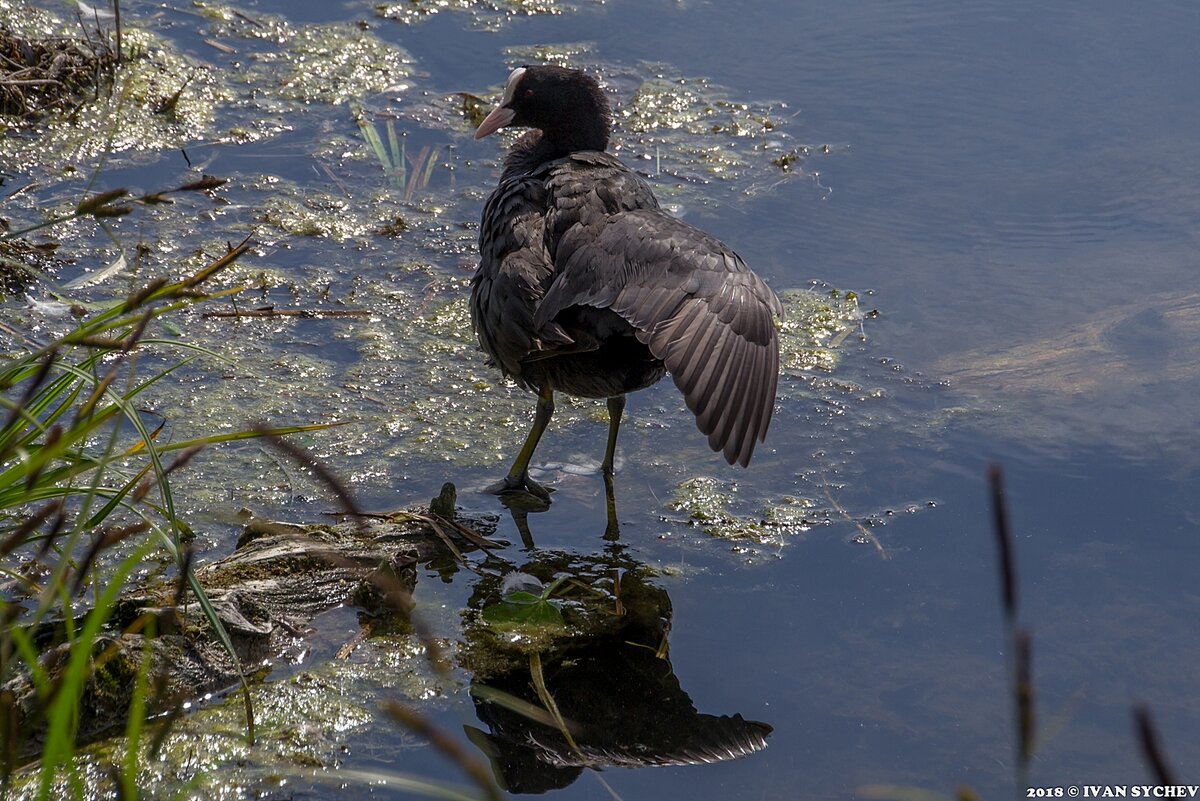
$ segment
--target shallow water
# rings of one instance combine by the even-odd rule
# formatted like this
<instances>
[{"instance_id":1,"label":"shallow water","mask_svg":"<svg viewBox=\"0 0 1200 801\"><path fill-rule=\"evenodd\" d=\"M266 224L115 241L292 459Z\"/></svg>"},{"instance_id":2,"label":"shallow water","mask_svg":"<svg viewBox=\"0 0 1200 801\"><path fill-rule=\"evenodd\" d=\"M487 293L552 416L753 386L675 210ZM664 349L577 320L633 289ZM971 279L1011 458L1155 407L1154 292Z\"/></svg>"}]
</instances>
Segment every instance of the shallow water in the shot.
<instances>
[{"instance_id":1,"label":"shallow water","mask_svg":"<svg viewBox=\"0 0 1200 801\"><path fill-rule=\"evenodd\" d=\"M1030 783L1042 787L1149 782L1132 733L1131 704L1153 709L1167 755L1183 775L1200 761L1200 641L1195 574L1200 516L1197 449L1200 329L1194 321L1200 191L1198 10L1185 4L1104 2L1052 8L1032 3L611 3L559 4L557 15L446 9L409 25L346 4L261 2L238 6L249 15L276 14L297 25L367 21L374 36L412 56L410 83L434 95L465 90L492 98L520 48L541 45L603 71L620 97L654 72L701 81L781 122L777 135L730 143L728 174L704 176L668 141L658 185L689 221L728 241L776 289L831 284L879 313L841 343L834 370L787 375L769 442L743 473L708 452L669 382L631 398L616 498L627 557L658 569L671 605L670 662L699 712L742 715L774 726L766 751L724 764L603 772L620 798L863 798L874 784L913 787L948 795L965 783L989 799L1013 793L1012 731L998 581L983 472L991 460L1005 465L1016 539L1023 621L1032 630L1040 739ZM318 102L257 112L249 99L229 103L217 117L258 133L248 142L212 131L182 144L191 160L232 181L228 206L186 201L218 226L187 236L222 241L255 224L261 245L237 277L272 276L264 301L310 309L326 297L373 318L245 324L189 320L190 334L230 343L238 363L217 380L199 370L161 409L185 413L174 434L205 421L232 426L231 407L280 424L355 417L366 421L306 441L352 482L367 507L388 508L433 495L445 479L460 485L460 503L475 511L500 510L493 498L469 491L494 477L520 442L533 399L505 391L472 351L459 306L472 265L474 225L501 143L468 140L469 125L438 122L412 92L389 92L385 82L361 98L367 110L394 113L409 150L442 147L427 190L405 204L362 141L347 106ZM538 547L600 552L606 518L602 482L582 469L603 451L604 420L591 404L565 405L537 455L558 488L551 511L529 519ZM317 487L248 445L199 459L188 509L209 524L212 552L225 550L234 508L302 520L331 508ZM395 771L457 779L457 773L377 714L326 736L342 769ZM708 475L729 495L727 530L799 497L812 506L803 522L741 540L713 537L670 503L679 482ZM132 4L129 12L192 56L227 67L266 45L209 28L195 12ZM178 151L114 160L105 184L169 184L186 170ZM451 638L471 586L462 574L446 586L431 572L417 588L432 623ZM464 685L428 701L434 718L453 732L478 723ZM297 797L362 798L364 789L297 776L284 786ZM810 149L795 176L770 171L771 143ZM321 641L345 642L356 630L352 615L332 614L318 624ZM596 798L607 792L594 775L582 775L555 798ZM409 230L389 238L372 232L392 213L410 220ZM653 143L629 138L623 157L649 156ZM240 50L232 57L203 43L214 36ZM232 469L243 470L243 491L227 486ZM269 212L281 195L301 201ZM499 534L520 541L506 517ZM372 798L400 795L375 785Z\"/></svg>"}]
</instances>

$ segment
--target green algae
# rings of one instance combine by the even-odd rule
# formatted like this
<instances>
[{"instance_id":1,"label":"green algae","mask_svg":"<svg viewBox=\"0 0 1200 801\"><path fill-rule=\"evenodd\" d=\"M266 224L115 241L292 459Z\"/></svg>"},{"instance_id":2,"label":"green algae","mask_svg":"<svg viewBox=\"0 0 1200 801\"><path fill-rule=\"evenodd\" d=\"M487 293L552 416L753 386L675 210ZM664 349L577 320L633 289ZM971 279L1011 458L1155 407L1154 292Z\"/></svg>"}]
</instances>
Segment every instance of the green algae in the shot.
<instances>
[{"instance_id":1,"label":"green algae","mask_svg":"<svg viewBox=\"0 0 1200 801\"><path fill-rule=\"evenodd\" d=\"M532 396L504 381L496 369L485 364L472 331L464 281L452 297L394 298L393 312L363 330L362 361L347 370L347 387L388 400L383 422L390 440L385 451L397 457L420 452L427 459L448 461L461 467L499 464L510 457L532 415ZM579 422L584 405L565 401L555 415L556 428Z\"/></svg>"},{"instance_id":2,"label":"green algae","mask_svg":"<svg viewBox=\"0 0 1200 801\"><path fill-rule=\"evenodd\" d=\"M405 50L381 40L372 33L354 25L284 26L277 40L281 47L279 51L256 53L254 66L244 75L247 82L277 86L281 98L307 103L318 102L339 105L368 94L382 92L403 82L412 72L413 59Z\"/></svg>"},{"instance_id":3,"label":"green algae","mask_svg":"<svg viewBox=\"0 0 1200 801\"><path fill-rule=\"evenodd\" d=\"M705 79L685 76L664 65L646 64L639 70L644 77L632 94L614 112L620 132L618 149L627 151L637 164L639 160L652 175L676 179L690 184L727 183L737 192L750 195L804 170L795 158L786 172L775 163L783 153L795 150L795 139L786 129L794 111L779 101L751 101L734 99L730 91Z\"/></svg>"},{"instance_id":4,"label":"green algae","mask_svg":"<svg viewBox=\"0 0 1200 801\"><path fill-rule=\"evenodd\" d=\"M840 352L838 346L848 337L862 330L863 317L856 294L830 288L821 292L812 290L788 289L778 293L784 309L783 318L779 321L780 353L781 370L788 371L824 370L831 371L838 365Z\"/></svg>"},{"instance_id":5,"label":"green algae","mask_svg":"<svg viewBox=\"0 0 1200 801\"><path fill-rule=\"evenodd\" d=\"M0 23L17 36L30 39L77 34L78 28L73 26L68 29L61 18L47 10L36 7L20 0L0 0Z\"/></svg>"},{"instance_id":6,"label":"green algae","mask_svg":"<svg viewBox=\"0 0 1200 801\"><path fill-rule=\"evenodd\" d=\"M260 208L261 222L286 234L311 237L324 237L337 241L366 236L374 231L361 217L352 214L352 202L344 196L339 196L335 193L309 190L301 196L281 192L265 199Z\"/></svg>"},{"instance_id":7,"label":"green algae","mask_svg":"<svg viewBox=\"0 0 1200 801\"><path fill-rule=\"evenodd\" d=\"M248 40L254 44L247 65L238 54L226 70L178 53L162 35L144 27L124 26L122 36L126 56L116 68L113 83L67 116L52 117L38 124L30 136L0 138L0 161L62 177L72 176L96 160L128 154L157 154L200 141L248 144L277 136L295 127L291 119L315 104L340 105L391 89L403 90L415 61L403 48L384 42L368 30L352 24L296 25L268 14L251 17L226 5L204 4L196 6L214 41ZM0 4L0 24L34 35L70 35L78 31L69 23L44 12L26 15L24 5Z\"/></svg>"},{"instance_id":8,"label":"green algae","mask_svg":"<svg viewBox=\"0 0 1200 801\"><path fill-rule=\"evenodd\" d=\"M684 480L676 486L668 506L672 511L684 514L689 525L698 526L706 535L734 541L745 540L755 544L778 547L786 542L785 534L791 529L808 530L806 525L781 525L778 518L771 520L735 512L736 496L736 486L735 482L704 476ZM807 505L802 501L797 501L801 505Z\"/></svg>"},{"instance_id":9,"label":"green algae","mask_svg":"<svg viewBox=\"0 0 1200 801\"><path fill-rule=\"evenodd\" d=\"M236 702L192 703L162 741L155 759L148 753L155 731L142 738L136 783L148 798L205 799L234 801L293 786L311 769L323 772L338 768L352 738L360 737L381 724L377 707L382 700L401 698L436 706L443 695L443 681L432 675L423 647L410 637L375 637L364 641L348 660L330 661L282 680L257 685L253 690L256 719L256 744L247 744L243 706ZM75 761L89 800L113 797L111 766L122 761L129 742L123 736L88 748ZM36 797L36 775L15 774L5 797L16 801ZM65 780L60 778L50 797L74 798ZM398 732L388 732L389 742L398 747ZM425 747L410 736L405 747Z\"/></svg>"}]
</instances>

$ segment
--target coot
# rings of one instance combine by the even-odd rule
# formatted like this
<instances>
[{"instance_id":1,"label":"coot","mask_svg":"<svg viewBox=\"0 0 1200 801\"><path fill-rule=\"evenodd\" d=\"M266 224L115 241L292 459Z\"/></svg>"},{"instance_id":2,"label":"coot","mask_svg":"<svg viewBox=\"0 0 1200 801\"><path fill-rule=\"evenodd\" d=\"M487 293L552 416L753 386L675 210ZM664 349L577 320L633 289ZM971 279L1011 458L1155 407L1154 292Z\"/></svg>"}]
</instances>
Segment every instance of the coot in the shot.
<instances>
[{"instance_id":1,"label":"coot","mask_svg":"<svg viewBox=\"0 0 1200 801\"><path fill-rule=\"evenodd\" d=\"M606 151L610 133L610 110L596 79L578 70L541 65L517 67L508 77L500 103L474 132L477 140L509 125L531 128L510 148L498 186L485 201L479 240L481 260L472 282L471 315L482 348L504 374L539 396L530 435L505 478L488 489L498 493L525 490L546 498L548 491L528 477L529 461L553 412L554 392L607 400L611 423L602 470L610 479L625 394L652 385L669 371L710 446L732 464L748 465L756 443L764 441L773 410L778 374L778 341L774 317L783 313L777 297L725 243L663 212L646 182Z\"/></svg>"}]
</instances>

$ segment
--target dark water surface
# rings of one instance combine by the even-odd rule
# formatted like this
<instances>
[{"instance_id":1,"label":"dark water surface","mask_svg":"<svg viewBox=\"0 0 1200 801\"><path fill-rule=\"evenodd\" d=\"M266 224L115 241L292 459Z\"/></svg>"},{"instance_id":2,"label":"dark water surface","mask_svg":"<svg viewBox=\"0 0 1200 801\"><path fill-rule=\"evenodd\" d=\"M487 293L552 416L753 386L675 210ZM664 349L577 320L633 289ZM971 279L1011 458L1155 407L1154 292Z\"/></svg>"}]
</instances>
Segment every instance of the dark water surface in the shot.
<instances>
[{"instance_id":1,"label":"dark water surface","mask_svg":"<svg viewBox=\"0 0 1200 801\"><path fill-rule=\"evenodd\" d=\"M673 611L669 658L681 685L701 713L742 715L774 726L766 751L718 765L606 771L601 776L621 798L768 799L864 797L872 785L901 785L946 794L966 783L988 799L1014 794L1013 730L984 468L995 459L1007 469L1024 619L1033 634L1039 734L1032 785L1135 784L1151 780L1132 734L1130 705L1145 702L1153 710L1167 754L1185 781L1200 768L1200 542L1200 370L1196 296L1200 215L1200 7L1188 3L866 2L585 2L558 15L512 17L497 32L475 29L466 14L445 11L414 27L377 19L365 4L254 2L244 8L310 23L369 19L377 35L410 51L427 88L440 93L498 84L513 64L505 47L590 42L592 59L614 66L656 62L725 87L733 97L786 102L794 139L831 152L807 160L807 175L746 197L715 181L710 196L686 207L687 220L723 238L775 287L807 286L813 280L856 291L881 316L866 322L867 341L848 344L835 377L884 390L880 399L836 409L796 393L779 409L768 445L743 474L706 452L669 383L630 399L631 412L674 420L667 442L691 471L737 482L739 495L755 498L801 493L847 512L780 543L746 548L666 519L674 481L631 451L617 480L622 540L634 560L660 568ZM566 476L550 511L530 519L539 547L599 552L606 519L600 478ZM430 749L405 747L383 719L350 735L342 766L458 778ZM420 456L405 458L405 482L382 476L361 485L369 506L432 495L443 480L476 487L498 469L454 468ZM262 146L223 149L217 170L270 169L298 180L322 180L305 162L267 168L258 160L300 152L303 129ZM602 423L551 429L538 456L544 462L600 455ZM465 688L432 707L435 720L453 731L478 723ZM461 605L471 589L461 575L449 589L423 576L417 601ZM295 798L360 798L362 785L337 788L290 782ZM602 782L586 773L554 798L607 798ZM317 241L294 246L298 268L332 258ZM494 157L496 141L455 143L465 159ZM878 537L890 559L861 543L859 524ZM473 511L497 508L487 496L464 494ZM458 179L491 184L489 171L467 169ZM447 275L461 268L455 254L441 266ZM519 539L506 518L500 535Z\"/></svg>"}]
</instances>

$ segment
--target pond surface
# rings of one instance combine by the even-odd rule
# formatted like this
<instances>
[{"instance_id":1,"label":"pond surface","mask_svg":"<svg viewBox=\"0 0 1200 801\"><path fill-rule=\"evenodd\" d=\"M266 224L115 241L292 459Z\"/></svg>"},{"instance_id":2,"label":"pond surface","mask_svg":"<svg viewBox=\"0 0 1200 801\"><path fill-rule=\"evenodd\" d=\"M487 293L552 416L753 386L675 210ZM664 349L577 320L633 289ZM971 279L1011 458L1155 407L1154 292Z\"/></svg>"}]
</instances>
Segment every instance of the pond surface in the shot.
<instances>
[{"instance_id":1,"label":"pond surface","mask_svg":"<svg viewBox=\"0 0 1200 801\"><path fill-rule=\"evenodd\" d=\"M832 367L789 370L768 442L745 472L709 453L670 382L631 397L616 488L624 561L651 569L670 602L670 667L697 710L770 724L766 750L719 764L581 773L552 797L747 799L894 797L901 786L948 796L965 784L987 799L1014 794L1014 732L985 471L991 461L1005 466L1016 544L1023 622L1032 630L1039 741L1030 779L1034 787L1150 782L1132 732L1131 705L1147 703L1181 777L1200 764L1200 473L1200 137L1200 8L1178 3L863 2L397 3L389 19L358 3L260 2L225 8L121 3L125 15L222 77L215 120L169 147L114 155L102 185L168 186L187 173L184 158L230 181L223 205L193 199L144 219L162 264L256 229L257 250L236 278L262 276L264 304L368 310L371 318L254 321L188 320L188 334L233 353L234 365L193 374L158 401L181 439L195 426L242 426L248 417L286 424L356 419L356 424L305 440L377 510L429 498L449 479L471 512L503 511L494 498L473 491L501 473L523 437L534 399L504 388L473 350L463 309L481 201L495 181L500 139L474 142L443 96L466 91L493 102L510 68L539 52L601 72L619 101L657 79L715 103L719 119L708 138L683 109L683 139L624 118L620 155L642 166L675 211L729 243L774 287L853 291L866 318L841 307ZM340 779L337 771L391 771L462 782L456 769L373 710L320 734L320 774L236 776L270 798L399 798L402 790ZM551 509L528 520L537 546L586 556L606 551L603 482L593 470L605 446L602 404L565 404L536 455L557 491ZM251 446L206 454L182 496L213 555L229 550L236 508L303 521L332 508L318 486ZM306 85L289 71L302 50L277 29L361 22L370 30L369 62L386 74ZM366 709L390 694L426 695L424 710L455 735L478 721L464 671L435 691L363 673L357 680ZM356 125L352 105L387 139L386 119L430 170L414 193L389 180ZM452 641L473 585L466 572L448 582L422 574L416 599L433 628ZM324 616L307 663L315 669L358 630L353 614ZM716 492L720 514L693 525L696 486ZM62 267L61 281L109 262L115 253ZM504 516L497 537L519 544L517 528ZM208 221L171 240L180 219ZM741 136L733 129L765 117L773 122ZM40 196L68 197L78 178ZM798 156L786 174L772 159Z\"/></svg>"}]
</instances>

